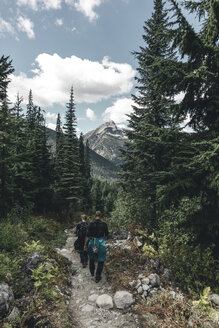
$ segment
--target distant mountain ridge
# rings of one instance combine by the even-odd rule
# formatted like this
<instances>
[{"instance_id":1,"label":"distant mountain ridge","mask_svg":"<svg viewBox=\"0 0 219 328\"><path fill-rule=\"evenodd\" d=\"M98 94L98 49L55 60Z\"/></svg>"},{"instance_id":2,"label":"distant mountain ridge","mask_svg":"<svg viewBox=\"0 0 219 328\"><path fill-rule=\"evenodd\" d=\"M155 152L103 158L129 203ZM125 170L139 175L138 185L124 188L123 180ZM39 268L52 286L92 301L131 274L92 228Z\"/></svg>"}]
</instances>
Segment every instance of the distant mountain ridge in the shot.
<instances>
[{"instance_id":1,"label":"distant mountain ridge","mask_svg":"<svg viewBox=\"0 0 219 328\"><path fill-rule=\"evenodd\" d=\"M126 138L122 129L119 129L113 121L103 124L95 130L88 132L84 137L84 142L89 141L91 163L92 175L97 178L111 180L117 178L117 174L120 170L118 163L122 162L119 159L120 153L119 149L124 147L124 143ZM47 128L48 140L48 144L51 148L51 152L54 153L56 145L56 132L49 128Z\"/></svg>"},{"instance_id":2,"label":"distant mountain ridge","mask_svg":"<svg viewBox=\"0 0 219 328\"><path fill-rule=\"evenodd\" d=\"M120 149L124 149L124 145L127 140L127 138L123 130L117 127L114 121L110 121L103 124L96 129L89 132L84 135L85 143L88 139L89 143L89 147L98 154L108 160L115 164L121 163L120 155Z\"/></svg>"}]
</instances>

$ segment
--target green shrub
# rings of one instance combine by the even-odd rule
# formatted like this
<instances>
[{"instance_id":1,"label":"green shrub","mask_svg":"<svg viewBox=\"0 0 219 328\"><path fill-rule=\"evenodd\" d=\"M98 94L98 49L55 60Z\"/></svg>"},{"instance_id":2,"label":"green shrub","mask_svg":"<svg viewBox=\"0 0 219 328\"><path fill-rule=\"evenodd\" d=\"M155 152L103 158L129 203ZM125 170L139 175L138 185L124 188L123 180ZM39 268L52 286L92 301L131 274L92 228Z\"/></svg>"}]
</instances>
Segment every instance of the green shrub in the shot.
<instances>
[{"instance_id":1,"label":"green shrub","mask_svg":"<svg viewBox=\"0 0 219 328\"><path fill-rule=\"evenodd\" d=\"M22 224L20 224L14 225L7 221L0 223L0 251L4 251L9 252L16 251L23 243L27 238L27 234L24 230Z\"/></svg>"},{"instance_id":2,"label":"green shrub","mask_svg":"<svg viewBox=\"0 0 219 328\"><path fill-rule=\"evenodd\" d=\"M51 266L47 267L46 263L41 263L38 267L37 269L33 270L32 274L32 278L34 281L34 286L40 293L43 297L49 301L49 300L53 300L59 298L60 295L57 291L55 286L57 285L57 280L60 275L59 268L56 266Z\"/></svg>"},{"instance_id":3,"label":"green shrub","mask_svg":"<svg viewBox=\"0 0 219 328\"><path fill-rule=\"evenodd\" d=\"M66 236L64 232L64 228L59 222L52 220L47 219L43 217L30 217L26 225L26 228L29 235L32 239L37 240L44 244L50 245L54 247L60 247L64 245L66 241Z\"/></svg>"},{"instance_id":4,"label":"green shrub","mask_svg":"<svg viewBox=\"0 0 219 328\"><path fill-rule=\"evenodd\" d=\"M149 218L149 210L150 206L146 200L138 199L138 200L130 195L127 194L125 197L121 191L118 193L118 197L115 203L115 207L111 214L109 221L108 221L110 229L114 230L117 229L123 229L127 228L130 224L141 224L144 226L150 221Z\"/></svg>"},{"instance_id":5,"label":"green shrub","mask_svg":"<svg viewBox=\"0 0 219 328\"><path fill-rule=\"evenodd\" d=\"M39 240L43 239L45 238L43 237L49 233L49 229L48 220L42 217L30 217L28 220L26 227L27 230L30 237L31 237L35 240Z\"/></svg>"},{"instance_id":6,"label":"green shrub","mask_svg":"<svg viewBox=\"0 0 219 328\"><path fill-rule=\"evenodd\" d=\"M39 241L31 241L30 243L24 242L24 244L23 249L25 253L30 254L34 253L35 252L41 252L43 253L45 249L45 247L39 243L41 242Z\"/></svg>"},{"instance_id":7,"label":"green shrub","mask_svg":"<svg viewBox=\"0 0 219 328\"><path fill-rule=\"evenodd\" d=\"M198 242L197 233L196 233L199 227L194 228L194 222L193 225L190 221L194 214L198 212L200 208L200 201L199 197L190 198L183 198L178 206L173 206L169 209L163 212L159 221L159 255L163 263L173 271L176 280L181 283L183 287L200 293L206 285L215 290L218 286L219 282L219 271L218 262L214 256L215 245L208 242L203 245Z\"/></svg>"},{"instance_id":8,"label":"green shrub","mask_svg":"<svg viewBox=\"0 0 219 328\"><path fill-rule=\"evenodd\" d=\"M174 235L165 237L159 249L161 261L169 268L173 271L176 281L181 282L182 287L188 290L190 289L199 293L207 284L213 288L219 285L219 274L218 265L217 261L213 258L213 247L209 247L203 250L200 245L189 245L185 243L182 243L182 236Z\"/></svg>"},{"instance_id":9,"label":"green shrub","mask_svg":"<svg viewBox=\"0 0 219 328\"><path fill-rule=\"evenodd\" d=\"M20 260L16 258L13 258L13 259L8 255L10 254L0 253L0 282L7 281L11 280L12 279L17 276L17 272L18 273L20 269L19 266Z\"/></svg>"}]
</instances>

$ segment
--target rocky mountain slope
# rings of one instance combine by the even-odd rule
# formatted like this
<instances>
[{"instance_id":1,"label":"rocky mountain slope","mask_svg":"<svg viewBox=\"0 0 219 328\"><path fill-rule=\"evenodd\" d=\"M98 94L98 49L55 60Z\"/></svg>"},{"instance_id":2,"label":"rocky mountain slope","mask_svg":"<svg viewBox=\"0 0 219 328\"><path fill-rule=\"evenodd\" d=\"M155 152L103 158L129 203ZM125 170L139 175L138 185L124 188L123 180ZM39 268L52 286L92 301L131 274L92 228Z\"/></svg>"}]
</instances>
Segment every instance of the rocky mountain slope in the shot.
<instances>
[{"instance_id":1,"label":"rocky mountain slope","mask_svg":"<svg viewBox=\"0 0 219 328\"><path fill-rule=\"evenodd\" d=\"M108 122L110 123L103 124L100 128L96 129L97 131L97 137L93 131L87 133L85 137L85 143L88 138L90 146L90 152L91 164L92 172L93 176L98 178L103 179L111 180L116 178L119 171L119 167L115 164L119 162L116 156L119 156L119 149L122 145L122 138L123 131L118 129L117 128L114 123ZM51 148L51 152L54 153L56 145L56 131L47 128L48 139L48 143ZM94 138L96 140L96 144L99 144L99 150L101 146L101 137L104 141L104 150L103 154L106 156L101 155L97 148L97 152L94 148L93 143ZM115 133L116 128L118 133ZM90 135L91 139L87 137ZM114 160L110 160L111 157ZM112 130L112 133L109 131ZM111 135L115 135L114 137ZM112 128L109 127L112 126Z\"/></svg>"},{"instance_id":2,"label":"rocky mountain slope","mask_svg":"<svg viewBox=\"0 0 219 328\"><path fill-rule=\"evenodd\" d=\"M117 125L112 121L107 122L96 129L89 132L84 135L85 143L88 139L90 148L98 154L115 164L119 164L121 161L120 156L121 158L120 149L124 147L125 142L127 141L127 137L125 135L123 130L117 127Z\"/></svg>"}]
</instances>

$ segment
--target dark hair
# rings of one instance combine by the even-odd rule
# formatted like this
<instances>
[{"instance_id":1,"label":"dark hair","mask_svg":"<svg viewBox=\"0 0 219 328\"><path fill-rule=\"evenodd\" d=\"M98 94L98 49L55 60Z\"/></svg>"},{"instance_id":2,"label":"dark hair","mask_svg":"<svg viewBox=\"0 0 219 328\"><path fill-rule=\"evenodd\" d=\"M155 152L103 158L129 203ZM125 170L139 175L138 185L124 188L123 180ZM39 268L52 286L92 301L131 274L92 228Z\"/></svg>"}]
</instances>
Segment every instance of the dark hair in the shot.
<instances>
[{"instance_id":1,"label":"dark hair","mask_svg":"<svg viewBox=\"0 0 219 328\"><path fill-rule=\"evenodd\" d=\"M97 217L101 217L101 212L100 211L96 211L95 217L96 216Z\"/></svg>"}]
</instances>

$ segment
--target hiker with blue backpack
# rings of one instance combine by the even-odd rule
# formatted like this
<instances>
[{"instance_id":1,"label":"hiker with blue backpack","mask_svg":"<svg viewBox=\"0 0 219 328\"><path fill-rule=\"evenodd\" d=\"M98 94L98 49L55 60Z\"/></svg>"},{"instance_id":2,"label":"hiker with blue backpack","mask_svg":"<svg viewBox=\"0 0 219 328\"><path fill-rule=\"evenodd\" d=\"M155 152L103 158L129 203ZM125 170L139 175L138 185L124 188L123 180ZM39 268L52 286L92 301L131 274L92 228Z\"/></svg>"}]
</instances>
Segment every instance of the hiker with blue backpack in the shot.
<instances>
[{"instance_id":1,"label":"hiker with blue backpack","mask_svg":"<svg viewBox=\"0 0 219 328\"><path fill-rule=\"evenodd\" d=\"M101 276L104 264L104 262L106 259L106 250L105 239L103 238L107 237L109 233L107 224L101 220L101 213L100 211L96 211L95 220L88 225L87 236L85 240L84 251L88 251L89 261L89 267L91 275L94 276L95 274L95 282L97 283L101 280ZM95 266L95 262L97 262L97 269ZM96 273L95 271L96 268Z\"/></svg>"},{"instance_id":2,"label":"hiker with blue backpack","mask_svg":"<svg viewBox=\"0 0 219 328\"><path fill-rule=\"evenodd\" d=\"M78 223L76 227L76 234L78 237L78 238L75 244L75 249L80 253L80 257L82 265L83 269L84 268L87 266L88 258L87 250L84 249L85 240L87 235L88 223L86 222L87 218L85 214L84 213L81 217L81 222Z\"/></svg>"}]
</instances>

